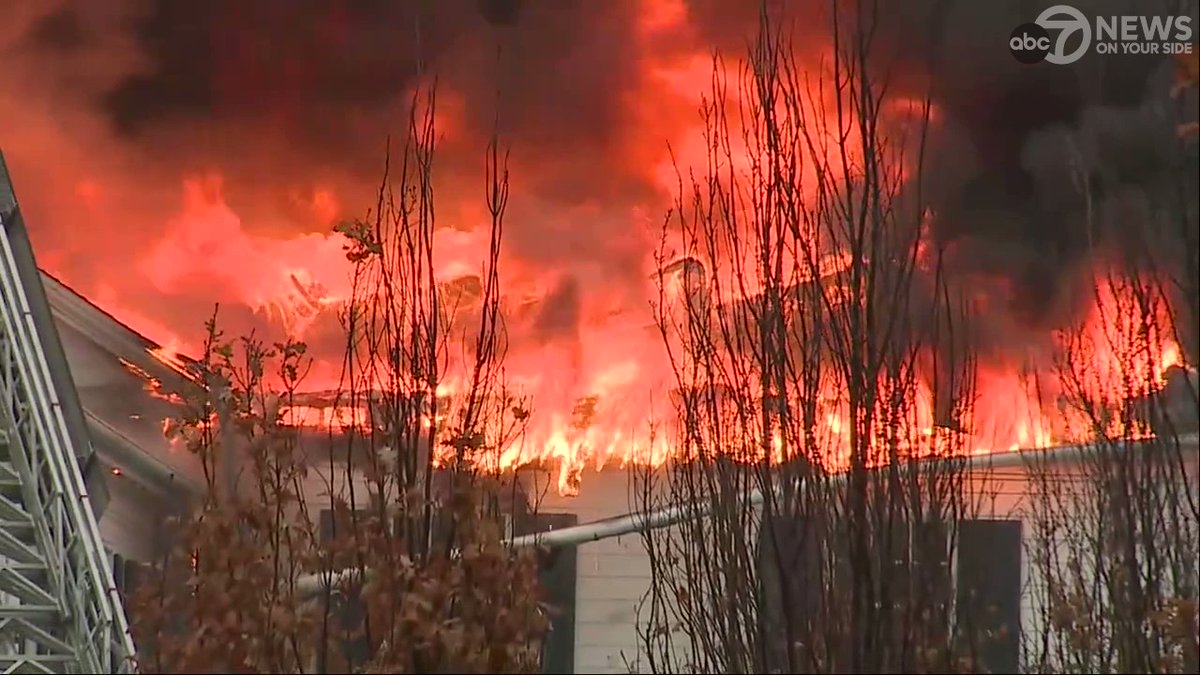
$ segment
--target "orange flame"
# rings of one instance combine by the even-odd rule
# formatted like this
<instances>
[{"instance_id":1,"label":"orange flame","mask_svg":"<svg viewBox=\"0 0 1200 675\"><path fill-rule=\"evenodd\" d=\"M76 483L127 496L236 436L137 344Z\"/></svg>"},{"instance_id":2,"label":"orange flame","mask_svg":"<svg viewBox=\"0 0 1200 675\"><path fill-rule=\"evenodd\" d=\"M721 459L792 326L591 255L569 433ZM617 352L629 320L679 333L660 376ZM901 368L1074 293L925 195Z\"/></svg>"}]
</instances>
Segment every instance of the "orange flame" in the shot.
<instances>
[{"instance_id":1,"label":"orange flame","mask_svg":"<svg viewBox=\"0 0 1200 675\"><path fill-rule=\"evenodd\" d=\"M492 463L501 470L537 462L557 463L561 491L576 490L584 469L639 464L658 466L680 455L675 430L655 423L670 418L677 379L663 347L663 337L646 308L659 297L652 237L627 242L639 264L615 282L612 266L580 265L565 271L509 255L501 262L503 298L510 348L505 358L508 386L531 399L533 407L521 437L495 452ZM183 186L182 210L169 225L169 234L141 263L141 271L161 291L208 283L213 294L245 304L301 340L352 297L351 271L340 236L313 233L286 238L249 233L226 201L220 174L190 177ZM678 184L677 168L703 171L712 150L694 106L713 81L713 60L705 53L659 45L661 36L689 22L684 0L643 0L644 10L632 36L651 53L634 109L640 132L617 150L671 195ZM1140 308L1128 285L1097 281L1095 304L1075 337L1061 341L1073 364L1088 363L1076 393L1115 408L1129 390L1155 390L1167 365L1182 365L1181 351L1168 334L1139 336L1132 317L1165 314L1164 302ZM975 413L957 433L964 451L980 453L1082 440L1122 429L1063 403L1071 397L1059 388L1040 398L1031 394L1042 382L1025 377L1013 363L983 363L977 375ZM936 453L948 447L947 430L938 426L929 382L916 382L905 419L887 429L853 430L844 381L830 373L819 385L815 459L834 471L850 465L851 433L867 433L879 455L868 462L888 461L888 451L910 457ZM478 272L489 243L485 214L476 207L452 202L438 217L452 225L435 232L436 280L447 286ZM297 404L280 410L284 423L308 427L365 427L373 423L370 407ZM797 450L786 446L792 434L776 428L720 451L745 458L789 459ZM558 291L585 288L574 324L555 333L540 319ZM718 302L730 303L762 291L763 279L733 275L734 267L755 268L750 264L717 270ZM920 100L896 99L884 111L899 127L927 117L936 124L941 113ZM436 116L441 131L451 137L464 133L462 100L448 91ZM589 203L571 213L656 224L657 202L610 214ZM317 391L338 387L340 360L322 354L305 384ZM338 211L338 194L320 188L303 200L317 221L329 221ZM179 343L169 341L150 355L190 380L195 377ZM749 172L754 163L735 128L727 158L731 172ZM853 262L840 251L829 251L809 276L832 277ZM437 394L445 397L463 393L465 375L451 363ZM78 198L90 204L104 197L98 185L86 182L79 185ZM1038 376L1052 375L1059 364L1043 356L1033 359ZM733 97L740 72L731 65L718 64ZM828 132L831 152L840 136L852 134L839 119ZM685 264L668 290L674 292L691 284ZM828 61L827 46L818 45L804 58ZM445 417L435 410L425 417L428 426L446 424ZM897 158L895 169L901 182L911 169ZM807 166L800 180L814 184L816 167ZM930 265L930 250L918 249L918 265ZM843 161L861 165L852 148ZM674 154L667 154L662 139L670 139Z\"/></svg>"}]
</instances>

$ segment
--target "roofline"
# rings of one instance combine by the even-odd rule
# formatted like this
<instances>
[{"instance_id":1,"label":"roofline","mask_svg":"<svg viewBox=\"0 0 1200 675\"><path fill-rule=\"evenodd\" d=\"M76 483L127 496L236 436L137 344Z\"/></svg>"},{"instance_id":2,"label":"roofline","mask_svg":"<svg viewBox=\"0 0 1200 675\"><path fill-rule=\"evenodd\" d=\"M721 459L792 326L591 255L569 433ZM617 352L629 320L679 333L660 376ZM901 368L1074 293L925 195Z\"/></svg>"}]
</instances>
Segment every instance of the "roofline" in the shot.
<instances>
[{"instance_id":1,"label":"roofline","mask_svg":"<svg viewBox=\"0 0 1200 675\"><path fill-rule=\"evenodd\" d=\"M690 520L703 518L712 514L712 505L706 501L697 500L646 511L636 511L564 528L508 538L507 543L513 547L540 546L549 548L575 546L616 537L669 527ZM1063 463L1082 459L1090 452L1095 452L1098 443L1059 446L1040 449L1011 451L989 455L976 455L965 458L963 470L1026 467L1031 465L1030 458L1039 456L1053 463ZM354 568L303 575L295 584L296 592L303 597L311 597L361 572ZM1198 434L1180 435L1177 440L1183 451L1195 453L1200 448ZM767 498L762 490L755 489L746 493L746 508L758 508ZM1146 445L1148 441L1118 442L1123 447L1136 447ZM836 483L845 482L847 473L839 473L830 479ZM938 459L921 459L915 464L927 464Z\"/></svg>"},{"instance_id":2,"label":"roofline","mask_svg":"<svg viewBox=\"0 0 1200 675\"><path fill-rule=\"evenodd\" d=\"M623 535L672 526L686 520L705 517L708 513L704 503L694 502L672 505L646 512L632 512L562 529L516 537L510 541L513 546L537 545L551 547L577 545ZM967 457L961 470L971 473L982 470L1025 468L1038 466L1037 461L1057 465L1080 461L1095 453L1101 443L1088 443L975 455ZM1190 433L1175 438L1182 452L1200 456L1200 434ZM748 506L759 507L766 497L761 490L754 490L747 494ZM1117 441L1116 446L1126 449L1138 449L1150 443L1153 439L1133 441ZM839 473L831 479L837 483L846 481L846 473ZM916 464L925 464L940 460L919 460Z\"/></svg>"},{"instance_id":3,"label":"roofline","mask_svg":"<svg viewBox=\"0 0 1200 675\"><path fill-rule=\"evenodd\" d=\"M101 461L109 468L118 468L123 474L149 490L161 496L176 497L197 496L203 493L204 487L201 483L163 462L101 418L85 410L90 432L98 442L95 447Z\"/></svg>"},{"instance_id":4,"label":"roofline","mask_svg":"<svg viewBox=\"0 0 1200 675\"><path fill-rule=\"evenodd\" d=\"M178 392L197 386L175 370L152 356L151 351L162 346L137 332L45 270L40 270L41 279L52 312L56 320L76 331L116 360L122 359L140 368L163 384L165 390ZM200 483L171 467L100 416L83 407L87 428L94 442L92 447L107 470L119 468L124 479L132 480L157 495L171 497L181 496L180 487L186 495L201 495L203 487Z\"/></svg>"},{"instance_id":5,"label":"roofline","mask_svg":"<svg viewBox=\"0 0 1200 675\"><path fill-rule=\"evenodd\" d=\"M137 332L45 270L39 270L49 303L57 318L81 333L102 349L136 365L163 383L167 389L176 391L196 386L179 372L151 355L151 351L164 348L161 344ZM187 364L194 360L181 354L180 359Z\"/></svg>"}]
</instances>

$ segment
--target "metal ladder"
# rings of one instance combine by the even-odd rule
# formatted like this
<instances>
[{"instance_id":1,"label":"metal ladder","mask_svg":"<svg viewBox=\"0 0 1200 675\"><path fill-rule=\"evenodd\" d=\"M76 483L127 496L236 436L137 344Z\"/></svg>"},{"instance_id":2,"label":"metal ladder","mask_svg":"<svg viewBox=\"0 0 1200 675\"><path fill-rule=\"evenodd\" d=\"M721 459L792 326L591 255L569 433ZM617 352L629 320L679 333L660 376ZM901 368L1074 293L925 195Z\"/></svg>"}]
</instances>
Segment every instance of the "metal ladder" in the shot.
<instances>
[{"instance_id":1,"label":"metal ladder","mask_svg":"<svg viewBox=\"0 0 1200 675\"><path fill-rule=\"evenodd\" d=\"M118 673L134 671L134 647L77 457L80 434L71 435L43 346L54 329L52 322L42 321L41 332L31 309L31 298L45 303L44 294L29 292L29 283L40 283L32 259L26 261L26 274L18 264L18 253L29 255L27 239L19 249L14 238L26 236L3 159L0 154L0 673Z\"/></svg>"}]
</instances>

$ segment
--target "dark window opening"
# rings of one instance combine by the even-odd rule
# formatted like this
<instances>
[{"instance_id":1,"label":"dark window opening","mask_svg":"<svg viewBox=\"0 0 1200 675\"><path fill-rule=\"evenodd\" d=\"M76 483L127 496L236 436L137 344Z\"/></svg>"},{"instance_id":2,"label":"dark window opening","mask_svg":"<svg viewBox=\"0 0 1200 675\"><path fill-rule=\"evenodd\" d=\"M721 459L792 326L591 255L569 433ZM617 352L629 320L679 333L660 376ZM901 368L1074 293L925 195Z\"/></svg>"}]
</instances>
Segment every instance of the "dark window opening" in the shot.
<instances>
[{"instance_id":1,"label":"dark window opening","mask_svg":"<svg viewBox=\"0 0 1200 675\"><path fill-rule=\"evenodd\" d=\"M545 552L540 565L539 583L544 594L543 601L549 608L550 629L543 646L543 663L542 672L546 674L574 673L575 622L577 567L577 546L555 547ZM576 514L558 513L521 514L517 519L514 529L517 536L571 527L579 523Z\"/></svg>"}]
</instances>

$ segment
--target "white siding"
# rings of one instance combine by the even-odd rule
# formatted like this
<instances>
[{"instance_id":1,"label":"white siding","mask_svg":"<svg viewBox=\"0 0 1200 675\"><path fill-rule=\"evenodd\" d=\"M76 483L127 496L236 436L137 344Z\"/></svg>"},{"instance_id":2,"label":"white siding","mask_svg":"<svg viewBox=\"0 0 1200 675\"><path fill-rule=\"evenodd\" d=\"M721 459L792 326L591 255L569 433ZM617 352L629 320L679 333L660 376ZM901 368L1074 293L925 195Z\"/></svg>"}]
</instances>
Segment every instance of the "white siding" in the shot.
<instances>
[{"instance_id":1,"label":"white siding","mask_svg":"<svg viewBox=\"0 0 1200 675\"><path fill-rule=\"evenodd\" d=\"M640 535L628 535L586 544L578 548L578 574L576 596L575 671L582 673L627 673L631 669L625 663L638 661L637 615L639 603L649 590L649 564ZM631 511L629 474L621 470L586 474L580 495L576 497L562 497L551 491L545 494L537 508L542 512L568 512L577 514L581 524Z\"/></svg>"},{"instance_id":2,"label":"white siding","mask_svg":"<svg viewBox=\"0 0 1200 675\"><path fill-rule=\"evenodd\" d=\"M583 544L577 550L574 671L584 673L624 673L639 668L638 616L640 604L650 589L650 571L641 536L634 534ZM1022 627L1027 632L1037 629L1036 593L1044 586L1030 560L1032 538L1035 533L1026 518L1031 507L1031 489L1024 470L1020 467L976 473L971 490L978 510L974 517L1025 521L1022 578ZM525 483L533 494L540 494L533 507L543 513L573 513L581 524L627 513L638 506L630 500L630 475L625 471L609 470L585 474L580 495L565 498L546 486L553 481L544 473L530 471ZM111 477L110 482L112 499L100 523L106 546L127 558L146 560L152 551L155 517L162 512L155 499L133 482ZM314 513L328 506L328 493L346 490L346 474L336 470L332 476L319 475L325 471L312 473L306 482L307 497ZM1059 467L1060 471L1071 472L1069 467Z\"/></svg>"},{"instance_id":3,"label":"white siding","mask_svg":"<svg viewBox=\"0 0 1200 675\"><path fill-rule=\"evenodd\" d=\"M154 557L155 532L160 531L158 521L163 512L161 502L135 483L124 478L108 475L110 500L99 521L102 541L110 551L131 560L148 561Z\"/></svg>"},{"instance_id":4,"label":"white siding","mask_svg":"<svg viewBox=\"0 0 1200 675\"><path fill-rule=\"evenodd\" d=\"M639 604L650 588L649 564L639 535L622 537L583 544L578 548L578 572L576 605L575 670L580 673L611 673L636 671L639 649L637 625ZM1039 631L1038 593L1045 585L1031 559L1032 544L1035 531L1030 522L1034 489L1023 466L975 471L970 489L976 511L971 517L1023 521L1021 622L1026 635ZM579 497L562 497L548 490L538 507L541 512L568 512L578 514L580 524L631 512L629 473L608 470L585 474ZM1078 468L1060 465L1055 468L1061 479L1080 478ZM1194 470L1195 458L1193 453L1190 467Z\"/></svg>"}]
</instances>

